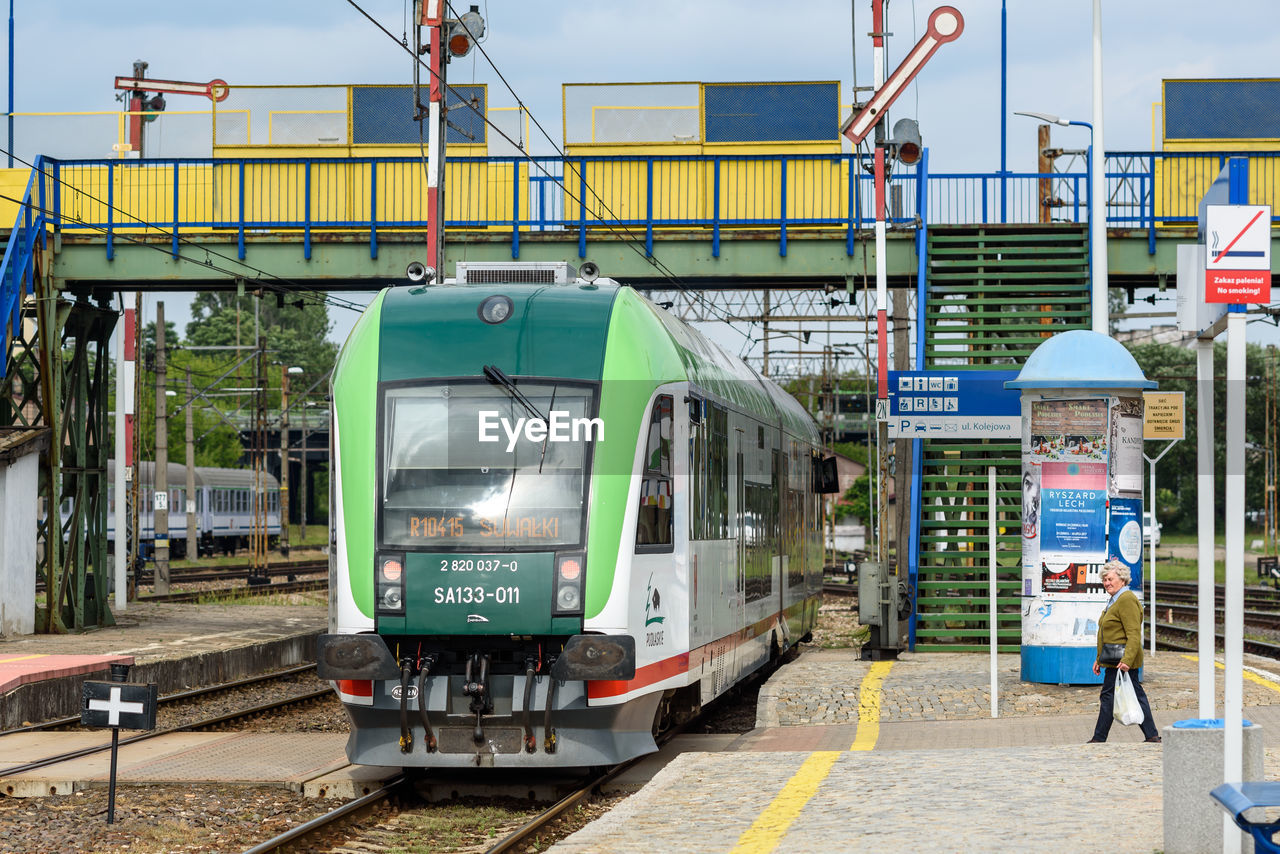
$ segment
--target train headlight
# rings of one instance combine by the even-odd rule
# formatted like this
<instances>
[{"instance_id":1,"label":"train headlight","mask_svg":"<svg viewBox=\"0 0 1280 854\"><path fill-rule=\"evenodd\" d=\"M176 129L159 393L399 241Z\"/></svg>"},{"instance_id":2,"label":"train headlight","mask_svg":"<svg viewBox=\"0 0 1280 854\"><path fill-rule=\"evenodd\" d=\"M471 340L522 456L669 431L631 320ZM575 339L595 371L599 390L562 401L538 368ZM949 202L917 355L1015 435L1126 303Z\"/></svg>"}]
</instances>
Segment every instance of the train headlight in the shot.
<instances>
[{"instance_id":1,"label":"train headlight","mask_svg":"<svg viewBox=\"0 0 1280 854\"><path fill-rule=\"evenodd\" d=\"M483 300L478 309L478 317L488 324L499 324L509 318L513 311L513 304L511 299L504 295L492 295Z\"/></svg>"},{"instance_id":2,"label":"train headlight","mask_svg":"<svg viewBox=\"0 0 1280 854\"><path fill-rule=\"evenodd\" d=\"M376 581L377 591L376 608L378 613L392 615L402 614L404 610L404 557L398 554L380 554L377 560L377 576Z\"/></svg>"},{"instance_id":3,"label":"train headlight","mask_svg":"<svg viewBox=\"0 0 1280 854\"><path fill-rule=\"evenodd\" d=\"M582 613L583 590L583 567L585 555L578 552L562 554L557 557L555 579L555 594L553 615L562 616L578 615Z\"/></svg>"}]
</instances>

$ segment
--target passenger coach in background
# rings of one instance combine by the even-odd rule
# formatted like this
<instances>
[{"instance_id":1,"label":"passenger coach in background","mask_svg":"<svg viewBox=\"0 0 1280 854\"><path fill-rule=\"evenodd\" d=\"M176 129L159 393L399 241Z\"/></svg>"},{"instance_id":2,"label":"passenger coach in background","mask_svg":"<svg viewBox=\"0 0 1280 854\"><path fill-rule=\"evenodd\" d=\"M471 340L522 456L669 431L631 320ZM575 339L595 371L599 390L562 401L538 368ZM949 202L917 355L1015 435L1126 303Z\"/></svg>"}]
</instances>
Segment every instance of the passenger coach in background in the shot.
<instances>
[{"instance_id":1,"label":"passenger coach in background","mask_svg":"<svg viewBox=\"0 0 1280 854\"><path fill-rule=\"evenodd\" d=\"M459 265L457 281L387 289L378 295L354 327L338 358L332 382L333 468L330 632L318 642L319 673L334 684L353 722L347 752L353 762L389 766L607 766L655 750L654 733L681 720L809 635L816 621L822 583L821 491L834 488L834 465L823 466L817 427L808 412L783 390L632 289L576 274L567 264Z\"/></svg>"},{"instance_id":2,"label":"passenger coach in background","mask_svg":"<svg viewBox=\"0 0 1280 854\"><path fill-rule=\"evenodd\" d=\"M264 473L262 484L255 484L255 474L252 470L197 466L194 470L194 494L198 553L202 556L220 552L230 554L241 548L248 548L260 500L264 501L269 548L273 548L281 532L280 519L279 482L274 476ZM186 557L186 466L170 462L167 467L167 506L169 511L170 555L176 560ZM140 559L150 559L154 549L155 467L153 462L145 461L138 464ZM107 540L115 543L115 495L113 487L108 492ZM107 483L114 483L115 460L108 460ZM69 499L62 507L64 530L70 507Z\"/></svg>"}]
</instances>

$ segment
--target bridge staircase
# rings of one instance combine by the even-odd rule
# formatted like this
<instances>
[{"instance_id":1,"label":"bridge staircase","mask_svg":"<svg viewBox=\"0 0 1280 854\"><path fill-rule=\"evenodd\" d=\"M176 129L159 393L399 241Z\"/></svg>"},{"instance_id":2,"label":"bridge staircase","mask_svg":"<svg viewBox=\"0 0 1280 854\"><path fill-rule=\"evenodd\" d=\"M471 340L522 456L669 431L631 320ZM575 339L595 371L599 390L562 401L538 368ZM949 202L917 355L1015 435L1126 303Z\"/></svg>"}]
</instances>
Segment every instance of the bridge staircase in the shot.
<instances>
[{"instance_id":1,"label":"bridge staircase","mask_svg":"<svg viewBox=\"0 0 1280 854\"><path fill-rule=\"evenodd\" d=\"M1090 327L1089 267L1087 225L935 226L928 231L927 296L923 308L926 370L1018 370L1036 347L1054 333ZM1000 651L1017 652L1021 631L1020 442L995 440L922 440L915 649L929 652L989 649L988 541L988 466L997 466L997 632Z\"/></svg>"}]
</instances>

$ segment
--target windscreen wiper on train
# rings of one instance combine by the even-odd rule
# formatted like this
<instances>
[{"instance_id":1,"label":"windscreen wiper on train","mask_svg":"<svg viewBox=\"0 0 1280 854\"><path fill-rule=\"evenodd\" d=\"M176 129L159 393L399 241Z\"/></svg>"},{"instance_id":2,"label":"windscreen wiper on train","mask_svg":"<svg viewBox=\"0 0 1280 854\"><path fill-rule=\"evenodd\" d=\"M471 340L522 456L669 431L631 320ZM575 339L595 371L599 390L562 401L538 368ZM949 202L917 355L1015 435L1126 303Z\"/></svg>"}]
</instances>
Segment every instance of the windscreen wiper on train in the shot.
<instances>
[{"instance_id":1,"label":"windscreen wiper on train","mask_svg":"<svg viewBox=\"0 0 1280 854\"><path fill-rule=\"evenodd\" d=\"M489 381L505 390L511 398L522 405L530 414L546 423L550 422L516 386L514 382L500 369L493 365L486 365L482 367L482 372Z\"/></svg>"}]
</instances>

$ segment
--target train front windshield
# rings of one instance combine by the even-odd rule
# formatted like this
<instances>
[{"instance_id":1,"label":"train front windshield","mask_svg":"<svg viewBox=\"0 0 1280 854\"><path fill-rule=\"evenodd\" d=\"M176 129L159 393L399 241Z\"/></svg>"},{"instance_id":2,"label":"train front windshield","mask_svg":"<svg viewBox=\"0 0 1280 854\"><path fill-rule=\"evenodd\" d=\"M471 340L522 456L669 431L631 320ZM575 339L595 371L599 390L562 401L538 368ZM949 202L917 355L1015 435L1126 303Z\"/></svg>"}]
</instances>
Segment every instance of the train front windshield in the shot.
<instances>
[{"instance_id":1,"label":"train front windshield","mask_svg":"<svg viewBox=\"0 0 1280 854\"><path fill-rule=\"evenodd\" d=\"M525 550L578 545L581 541L589 444L602 437L602 424L593 418L594 396L592 388L562 383L518 383L519 396L500 386L482 382L457 382L386 389L383 414L380 540L385 547L486 551L516 549Z\"/></svg>"}]
</instances>

